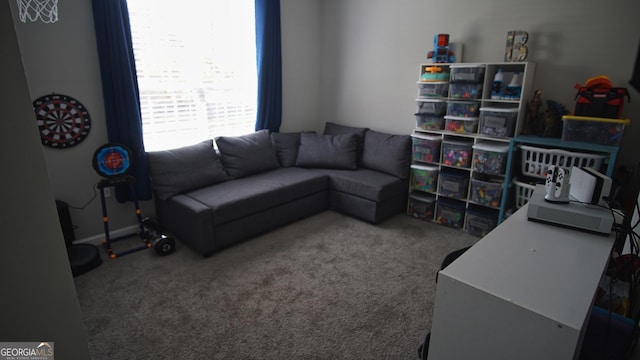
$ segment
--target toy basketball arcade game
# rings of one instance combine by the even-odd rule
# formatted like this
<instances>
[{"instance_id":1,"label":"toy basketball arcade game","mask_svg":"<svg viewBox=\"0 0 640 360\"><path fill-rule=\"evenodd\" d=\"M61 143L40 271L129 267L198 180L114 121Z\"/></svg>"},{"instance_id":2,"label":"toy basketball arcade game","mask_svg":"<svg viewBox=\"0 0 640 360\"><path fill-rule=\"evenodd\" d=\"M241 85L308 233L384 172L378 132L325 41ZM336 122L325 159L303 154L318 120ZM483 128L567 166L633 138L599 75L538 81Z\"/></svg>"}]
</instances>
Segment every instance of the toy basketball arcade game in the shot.
<instances>
[{"instance_id":1,"label":"toy basketball arcade game","mask_svg":"<svg viewBox=\"0 0 640 360\"><path fill-rule=\"evenodd\" d=\"M166 235L160 226L151 219L142 217L139 205L134 188L135 179L130 173L132 159L130 150L121 144L108 143L98 148L94 154L93 161L93 167L98 174L103 177L96 185L100 192L105 238L103 244L108 256L112 259L145 249L152 248L160 255L167 255L175 251L175 242L173 238ZM128 187L130 198L134 203L138 229L134 232L113 238L110 236L109 219L107 212L105 189L116 186ZM123 240L135 236L141 237L142 244L120 252L114 252L111 246L113 242Z\"/></svg>"}]
</instances>

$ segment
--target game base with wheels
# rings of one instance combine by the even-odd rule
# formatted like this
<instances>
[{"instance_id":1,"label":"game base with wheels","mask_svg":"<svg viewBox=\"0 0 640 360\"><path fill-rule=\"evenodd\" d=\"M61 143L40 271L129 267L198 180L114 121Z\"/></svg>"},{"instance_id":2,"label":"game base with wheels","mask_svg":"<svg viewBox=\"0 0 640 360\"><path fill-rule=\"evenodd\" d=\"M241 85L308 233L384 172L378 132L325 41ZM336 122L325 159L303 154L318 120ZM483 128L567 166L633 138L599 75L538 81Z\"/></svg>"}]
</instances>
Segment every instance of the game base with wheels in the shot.
<instances>
[{"instance_id":1,"label":"game base with wheels","mask_svg":"<svg viewBox=\"0 0 640 360\"><path fill-rule=\"evenodd\" d=\"M164 230L154 221L148 218L143 219L135 192L134 186L135 178L129 174L131 162L131 151L121 144L105 144L97 149L94 155L93 166L97 173L105 178L96 184L100 192L105 236L104 247L110 259L114 259L120 256L128 254L149 248L153 248L159 255L167 255L175 251L175 242L173 238L165 234ZM110 237L109 222L104 189L113 186L128 187L129 195L135 206L135 214L139 228L135 232L114 238ZM113 242L136 236L141 238L142 244L121 252L114 252L111 246Z\"/></svg>"},{"instance_id":2,"label":"game base with wheels","mask_svg":"<svg viewBox=\"0 0 640 360\"><path fill-rule=\"evenodd\" d=\"M153 220L149 218L145 218L142 222L145 234L145 238L149 241L151 245L158 255L162 255L162 256L170 254L175 251L175 240L165 232L165 231L158 223Z\"/></svg>"}]
</instances>

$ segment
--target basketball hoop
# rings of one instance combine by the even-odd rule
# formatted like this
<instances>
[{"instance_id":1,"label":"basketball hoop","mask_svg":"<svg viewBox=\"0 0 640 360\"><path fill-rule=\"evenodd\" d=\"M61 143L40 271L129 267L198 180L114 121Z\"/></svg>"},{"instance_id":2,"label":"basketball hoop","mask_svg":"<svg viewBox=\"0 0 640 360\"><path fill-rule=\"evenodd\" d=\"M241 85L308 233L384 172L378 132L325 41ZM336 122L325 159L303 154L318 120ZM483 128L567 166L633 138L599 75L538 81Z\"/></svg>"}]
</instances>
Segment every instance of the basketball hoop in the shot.
<instances>
[{"instance_id":1,"label":"basketball hoop","mask_svg":"<svg viewBox=\"0 0 640 360\"><path fill-rule=\"evenodd\" d=\"M34 22L39 19L45 23L53 23L58 21L58 15L57 6L58 0L16 0L19 8L19 18L24 24L28 21Z\"/></svg>"}]
</instances>

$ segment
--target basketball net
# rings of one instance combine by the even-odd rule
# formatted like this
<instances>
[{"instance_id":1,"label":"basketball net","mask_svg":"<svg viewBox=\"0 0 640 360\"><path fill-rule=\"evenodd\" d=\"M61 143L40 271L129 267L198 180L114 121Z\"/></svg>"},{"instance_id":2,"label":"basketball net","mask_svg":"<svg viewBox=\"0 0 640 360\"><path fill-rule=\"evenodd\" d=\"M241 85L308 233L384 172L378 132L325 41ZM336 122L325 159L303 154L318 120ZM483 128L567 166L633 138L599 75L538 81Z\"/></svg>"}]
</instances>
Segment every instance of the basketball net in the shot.
<instances>
[{"instance_id":1,"label":"basketball net","mask_svg":"<svg viewBox=\"0 0 640 360\"><path fill-rule=\"evenodd\" d=\"M57 6L58 0L16 0L19 8L19 18L24 24L28 21L34 22L39 19L45 23L53 23L58 21L58 12Z\"/></svg>"}]
</instances>

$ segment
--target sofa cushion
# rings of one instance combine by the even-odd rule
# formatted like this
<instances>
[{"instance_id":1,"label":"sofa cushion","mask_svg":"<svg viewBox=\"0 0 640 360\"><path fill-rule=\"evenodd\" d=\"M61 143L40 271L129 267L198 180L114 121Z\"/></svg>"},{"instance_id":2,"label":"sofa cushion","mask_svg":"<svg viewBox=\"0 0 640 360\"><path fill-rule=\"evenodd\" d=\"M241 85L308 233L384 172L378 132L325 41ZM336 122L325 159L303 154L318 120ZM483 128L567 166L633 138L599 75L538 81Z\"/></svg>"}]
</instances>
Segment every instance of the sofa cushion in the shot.
<instances>
[{"instance_id":1,"label":"sofa cushion","mask_svg":"<svg viewBox=\"0 0 640 360\"><path fill-rule=\"evenodd\" d=\"M300 133L271 133L271 139L272 143L275 148L277 157L281 167L290 167L295 165L298 153L298 150L300 142Z\"/></svg>"},{"instance_id":2,"label":"sofa cushion","mask_svg":"<svg viewBox=\"0 0 640 360\"><path fill-rule=\"evenodd\" d=\"M165 200L177 194L202 187L226 181L228 177L213 147L213 140L207 140L198 144L169 150L147 152L152 182L154 187L155 193L160 199Z\"/></svg>"},{"instance_id":3,"label":"sofa cushion","mask_svg":"<svg viewBox=\"0 0 640 360\"><path fill-rule=\"evenodd\" d=\"M317 135L310 133L300 133L300 145L296 162L296 166L302 167L313 168L357 169L357 136L354 134L330 135Z\"/></svg>"},{"instance_id":4,"label":"sofa cushion","mask_svg":"<svg viewBox=\"0 0 640 360\"><path fill-rule=\"evenodd\" d=\"M394 176L368 169L361 168L356 170L316 169L313 171L328 175L331 190L346 193L376 202L381 202L397 196L405 196L408 191L408 180L400 179Z\"/></svg>"},{"instance_id":5,"label":"sofa cushion","mask_svg":"<svg viewBox=\"0 0 640 360\"><path fill-rule=\"evenodd\" d=\"M380 171L403 179L408 179L411 161L411 137L408 135L394 135L370 130L365 133L363 154L361 160L361 165L367 168Z\"/></svg>"},{"instance_id":6,"label":"sofa cushion","mask_svg":"<svg viewBox=\"0 0 640 360\"><path fill-rule=\"evenodd\" d=\"M212 210L211 223L215 225L223 224L256 213L314 194L328 190L328 180L326 175L296 167L288 167L265 172L192 191L185 195L204 205Z\"/></svg>"},{"instance_id":7,"label":"sofa cushion","mask_svg":"<svg viewBox=\"0 0 640 360\"><path fill-rule=\"evenodd\" d=\"M357 140L358 146L357 150L358 162L360 159L362 154L364 143L364 136L368 129L369 128L354 127L338 124L331 122L326 122L324 132L324 134L328 135L349 134L354 134L357 136Z\"/></svg>"},{"instance_id":8,"label":"sofa cushion","mask_svg":"<svg viewBox=\"0 0 640 360\"><path fill-rule=\"evenodd\" d=\"M215 141L221 154L222 162L227 173L232 178L239 178L273 169L278 168L279 164L274 147L271 142L268 130L259 130L258 132L240 136L224 136L216 137Z\"/></svg>"}]
</instances>

